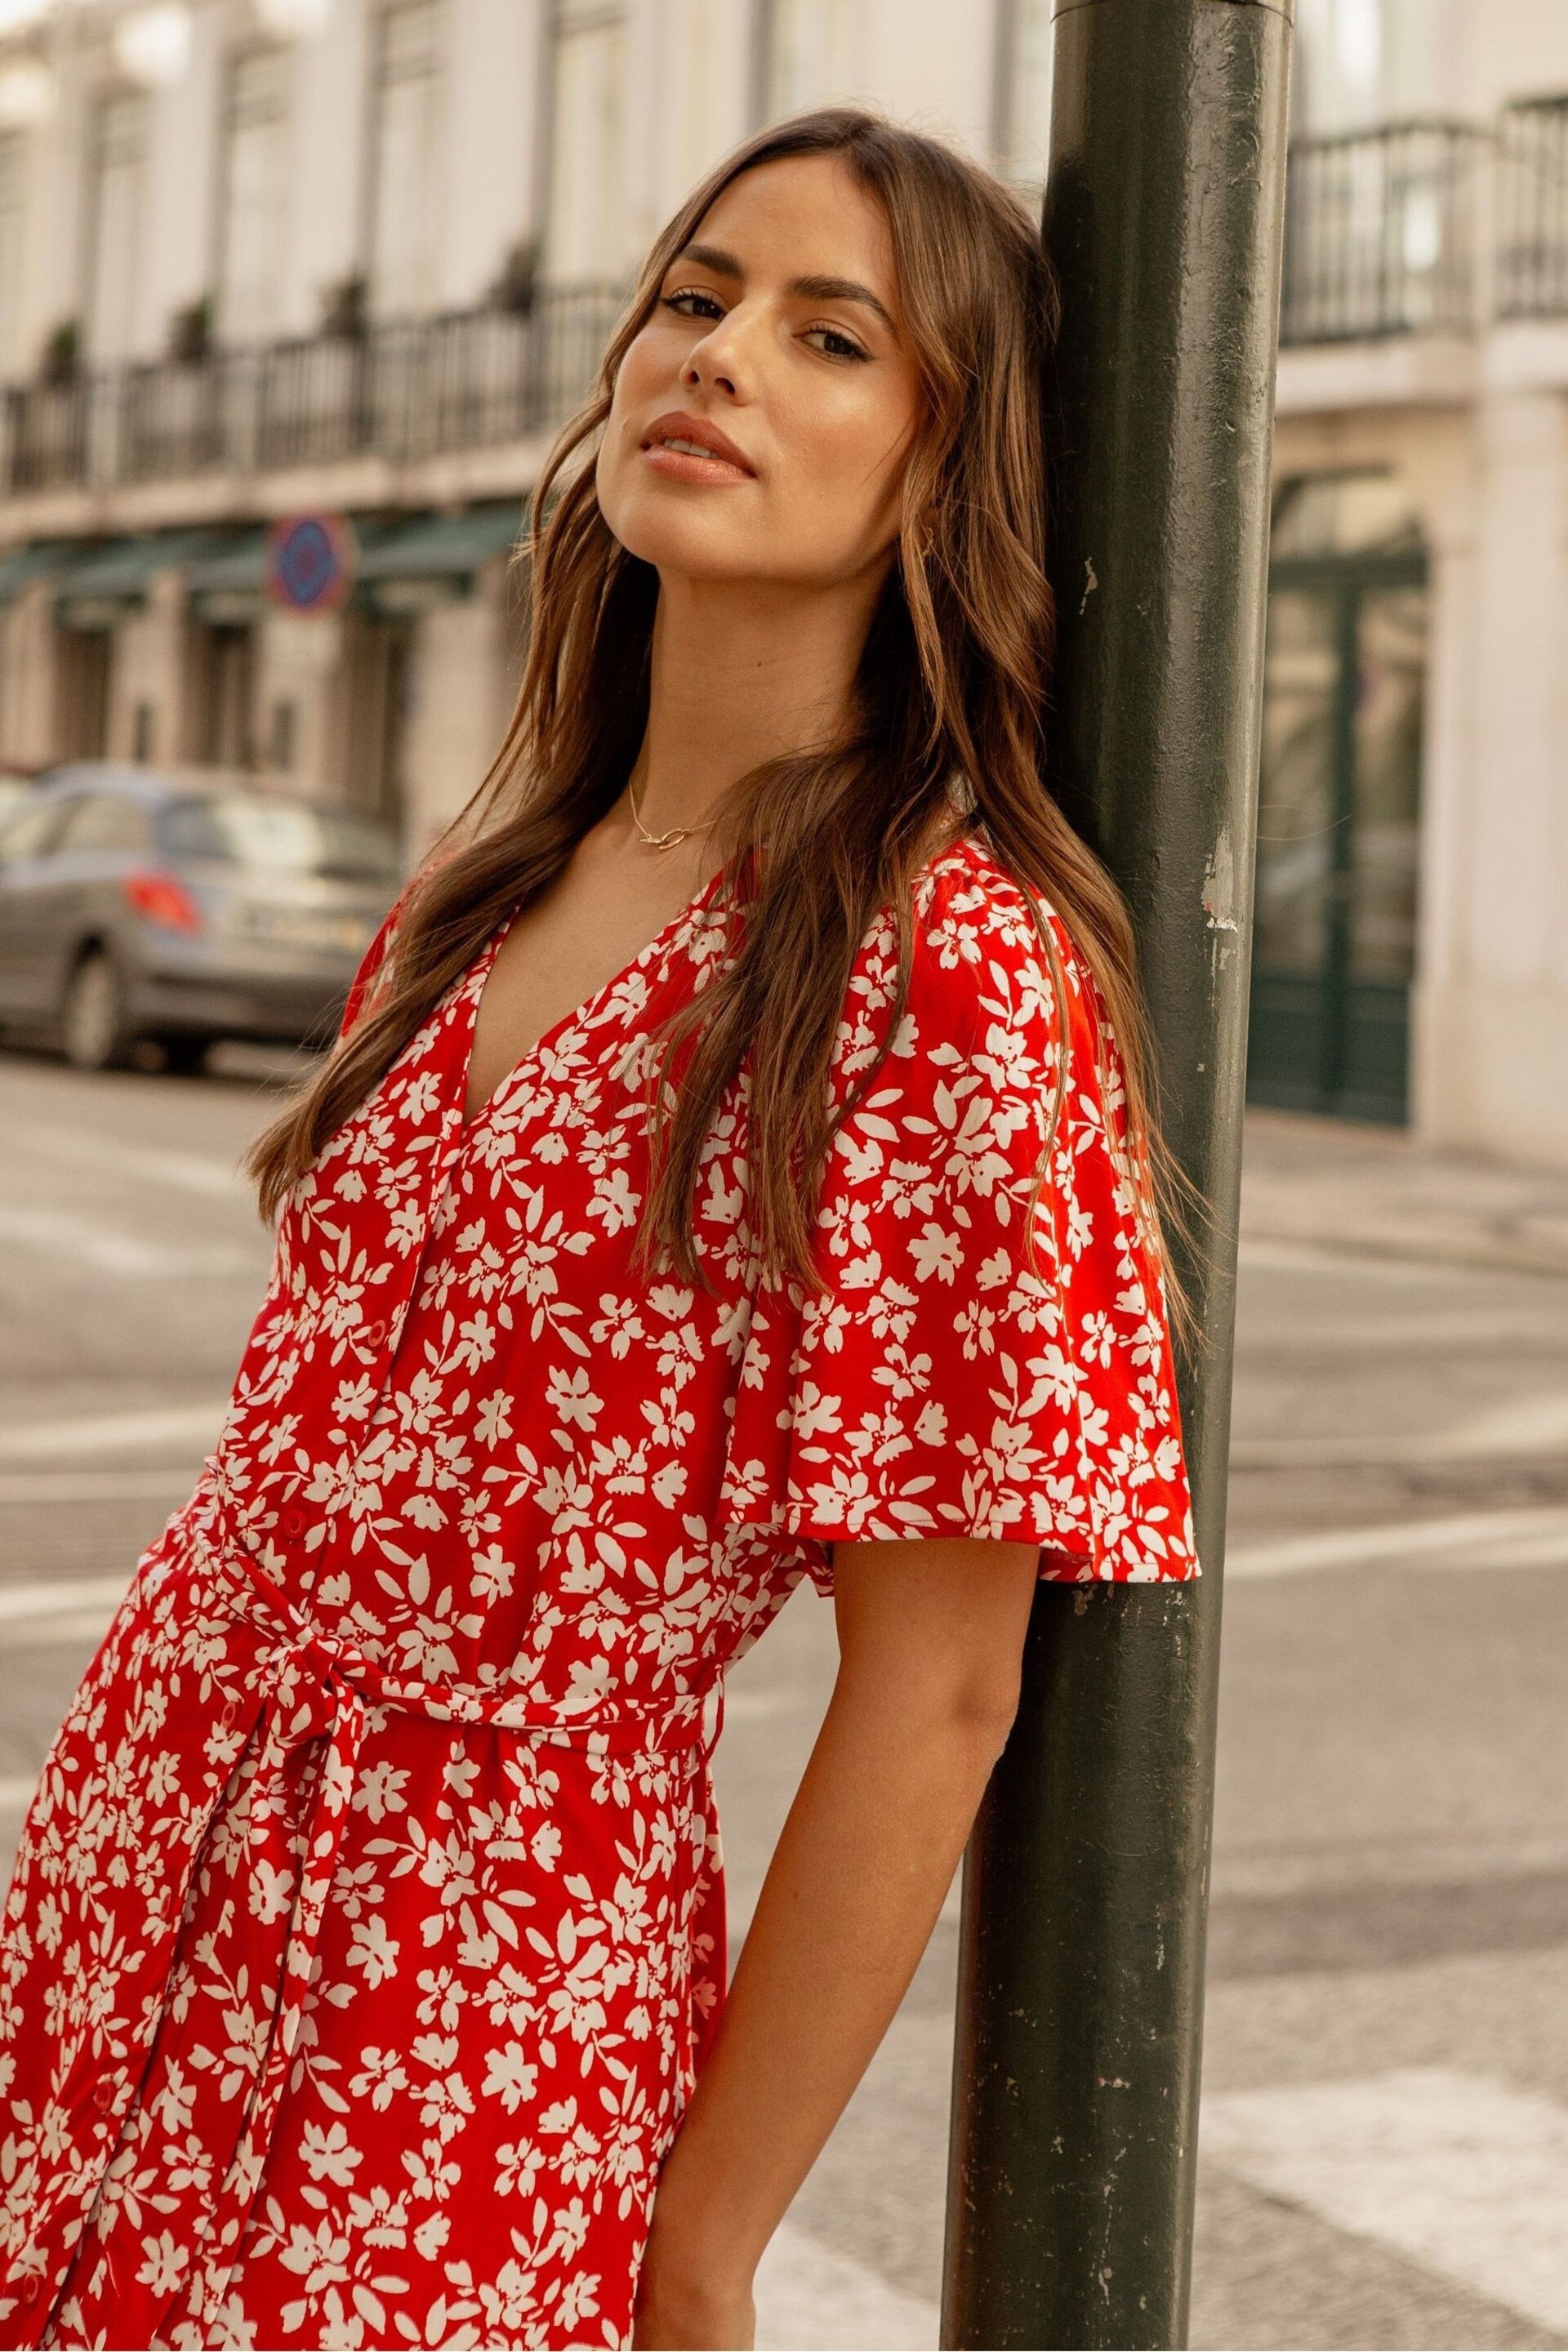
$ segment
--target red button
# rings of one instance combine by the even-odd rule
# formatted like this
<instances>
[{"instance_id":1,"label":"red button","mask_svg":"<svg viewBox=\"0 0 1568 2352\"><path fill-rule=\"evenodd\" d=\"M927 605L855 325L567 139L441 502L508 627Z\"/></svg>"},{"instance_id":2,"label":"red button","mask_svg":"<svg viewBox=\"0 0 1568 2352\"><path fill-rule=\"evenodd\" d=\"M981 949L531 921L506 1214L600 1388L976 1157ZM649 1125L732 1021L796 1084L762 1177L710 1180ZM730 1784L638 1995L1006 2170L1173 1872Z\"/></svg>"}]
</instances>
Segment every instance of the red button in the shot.
<instances>
[{"instance_id":1,"label":"red button","mask_svg":"<svg viewBox=\"0 0 1568 2352\"><path fill-rule=\"evenodd\" d=\"M384 1342L388 1335L389 1324L384 1319L378 1319L366 1327L363 1335L364 1342L373 1349L379 1349Z\"/></svg>"},{"instance_id":2,"label":"red button","mask_svg":"<svg viewBox=\"0 0 1568 2352\"><path fill-rule=\"evenodd\" d=\"M299 1538L305 1530L307 1522L304 1513L297 1508L292 1508L284 1514L283 1522L285 1532L292 1538Z\"/></svg>"},{"instance_id":3,"label":"red button","mask_svg":"<svg viewBox=\"0 0 1568 2352\"><path fill-rule=\"evenodd\" d=\"M93 2104L100 2114L108 2114L115 2104L117 2087L113 2079L106 2076L100 2079L94 2087L92 2095Z\"/></svg>"},{"instance_id":4,"label":"red button","mask_svg":"<svg viewBox=\"0 0 1568 2352\"><path fill-rule=\"evenodd\" d=\"M41 2293L41 2282L36 2274L29 2274L21 2284L20 2292L21 2299L25 2305L31 2305L37 2302Z\"/></svg>"},{"instance_id":5,"label":"red button","mask_svg":"<svg viewBox=\"0 0 1568 2352\"><path fill-rule=\"evenodd\" d=\"M223 1707L220 1717L220 1728L225 1731L231 1729L237 1718L238 1710L236 1703L230 1702Z\"/></svg>"}]
</instances>

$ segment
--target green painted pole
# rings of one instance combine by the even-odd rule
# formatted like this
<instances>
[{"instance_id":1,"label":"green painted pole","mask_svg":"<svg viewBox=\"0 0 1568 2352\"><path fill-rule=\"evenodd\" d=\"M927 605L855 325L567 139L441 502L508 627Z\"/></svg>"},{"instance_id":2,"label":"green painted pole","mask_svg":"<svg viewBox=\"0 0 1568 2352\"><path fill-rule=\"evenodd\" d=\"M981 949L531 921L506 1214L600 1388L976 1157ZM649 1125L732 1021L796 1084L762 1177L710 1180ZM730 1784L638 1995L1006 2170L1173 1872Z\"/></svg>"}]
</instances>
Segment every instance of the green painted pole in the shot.
<instances>
[{"instance_id":1,"label":"green painted pole","mask_svg":"<svg viewBox=\"0 0 1568 2352\"><path fill-rule=\"evenodd\" d=\"M1198 1327L1179 1377L1204 1576L1198 1586L1042 1586L1030 1624L1020 1716L977 1822L965 1867L942 2337L945 2347L1163 2347L1185 2343L1200 2062L1205 1927L1214 1763L1274 369L1282 228L1291 0L1057 0L1051 155L1043 228L1065 303L1053 414L1055 576L1059 611L1054 758L1068 805L1124 887L1136 925L1165 1135L1207 1212L1181 1261Z\"/></svg>"}]
</instances>

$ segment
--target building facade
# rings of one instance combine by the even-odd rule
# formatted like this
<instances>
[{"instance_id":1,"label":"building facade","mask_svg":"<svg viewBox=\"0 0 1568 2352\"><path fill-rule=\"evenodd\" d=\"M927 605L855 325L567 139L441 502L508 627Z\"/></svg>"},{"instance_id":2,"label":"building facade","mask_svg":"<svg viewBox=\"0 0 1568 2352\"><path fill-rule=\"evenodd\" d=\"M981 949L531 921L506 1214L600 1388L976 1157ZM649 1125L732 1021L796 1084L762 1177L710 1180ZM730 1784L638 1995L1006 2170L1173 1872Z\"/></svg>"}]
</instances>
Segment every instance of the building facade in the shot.
<instances>
[{"instance_id":1,"label":"building facade","mask_svg":"<svg viewBox=\"0 0 1568 2352\"><path fill-rule=\"evenodd\" d=\"M955 139L1027 188L1042 174L1051 76L1047 0L0 0L0 760L92 753L241 765L384 812L417 855L481 779L512 704L524 628L511 551L551 432L583 393L638 254L696 176L752 127L818 101L859 97ZM1431 1139L1568 1162L1568 801L1558 651L1568 613L1568 8L1545 0L1300 0L1279 396L1252 1048L1254 1093L1294 1108L1410 1123ZM349 554L313 608L279 604L276 526L313 516Z\"/></svg>"},{"instance_id":2,"label":"building facade","mask_svg":"<svg viewBox=\"0 0 1568 2352\"><path fill-rule=\"evenodd\" d=\"M753 124L830 96L859 92L992 152L1000 42L1013 39L1011 6L973 8L958 40L941 0L2 0L0 46L0 758L33 762L94 753L249 767L385 813L420 851L482 779L515 695L523 633L510 552L551 433L584 392L637 259L689 184ZM282 518L321 517L353 551L352 588L301 611L279 607L269 542Z\"/></svg>"}]
</instances>

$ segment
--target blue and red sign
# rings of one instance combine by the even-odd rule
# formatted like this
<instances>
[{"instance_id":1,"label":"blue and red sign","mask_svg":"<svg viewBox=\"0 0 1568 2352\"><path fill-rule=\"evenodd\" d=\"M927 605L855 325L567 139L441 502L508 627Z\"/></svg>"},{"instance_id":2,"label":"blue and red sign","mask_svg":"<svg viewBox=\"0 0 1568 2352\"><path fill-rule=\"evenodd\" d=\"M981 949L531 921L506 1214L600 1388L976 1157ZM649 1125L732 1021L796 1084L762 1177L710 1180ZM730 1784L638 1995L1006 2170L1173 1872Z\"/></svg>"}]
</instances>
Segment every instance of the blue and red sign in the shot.
<instances>
[{"instance_id":1,"label":"blue and red sign","mask_svg":"<svg viewBox=\"0 0 1568 2352\"><path fill-rule=\"evenodd\" d=\"M353 587L358 549L352 528L343 517L314 514L281 519L271 527L268 541L266 575L268 592L274 604L297 614L322 614L338 608Z\"/></svg>"}]
</instances>

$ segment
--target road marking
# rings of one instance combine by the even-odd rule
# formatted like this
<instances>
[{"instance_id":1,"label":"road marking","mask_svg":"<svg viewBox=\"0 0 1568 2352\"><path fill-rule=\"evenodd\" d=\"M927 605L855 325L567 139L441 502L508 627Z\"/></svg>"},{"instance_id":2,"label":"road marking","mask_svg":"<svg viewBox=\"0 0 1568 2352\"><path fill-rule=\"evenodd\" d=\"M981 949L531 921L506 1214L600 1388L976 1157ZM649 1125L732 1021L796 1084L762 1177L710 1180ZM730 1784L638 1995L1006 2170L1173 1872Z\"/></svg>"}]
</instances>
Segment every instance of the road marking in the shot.
<instances>
[{"instance_id":1,"label":"road marking","mask_svg":"<svg viewBox=\"0 0 1568 2352\"><path fill-rule=\"evenodd\" d=\"M0 1507L46 1506L60 1504L112 1503L154 1499L179 1500L189 1496L200 1474L198 1465L150 1469L24 1474L0 1474Z\"/></svg>"},{"instance_id":2,"label":"road marking","mask_svg":"<svg viewBox=\"0 0 1568 2352\"><path fill-rule=\"evenodd\" d=\"M205 1452L215 1445L227 1411L227 1399L199 1404L0 1426L0 1461L37 1461L163 1445L200 1446Z\"/></svg>"},{"instance_id":3,"label":"road marking","mask_svg":"<svg viewBox=\"0 0 1568 2352\"><path fill-rule=\"evenodd\" d=\"M1490 1237L1486 1232L1447 1235L1416 1233L1408 1228L1319 1241L1309 1235L1269 1237L1255 1226L1238 1241L1237 1262L1243 1269L1379 1279L1395 1283L1430 1283L1435 1274L1460 1276L1480 1275L1563 1276L1568 1274L1568 1231L1560 1216L1531 1217Z\"/></svg>"},{"instance_id":4,"label":"road marking","mask_svg":"<svg viewBox=\"0 0 1568 2352\"><path fill-rule=\"evenodd\" d=\"M1495 2082L1439 2069L1420 2069L1363 2080L1211 2097L1204 2102L1201 2143L1205 2155L1263 2190L1311 2210L1340 2230L1391 2246L1435 2273L1524 2316L1552 2335L1568 2334L1568 2109Z\"/></svg>"},{"instance_id":5,"label":"road marking","mask_svg":"<svg viewBox=\"0 0 1568 2352\"><path fill-rule=\"evenodd\" d=\"M1513 1400L1479 1413L1460 1433L1464 1447L1478 1454L1499 1452L1568 1452L1568 1390Z\"/></svg>"},{"instance_id":6,"label":"road marking","mask_svg":"<svg viewBox=\"0 0 1568 2352\"><path fill-rule=\"evenodd\" d=\"M54 1615L0 1630L0 1646L7 1656L20 1650L53 1647L84 1647L93 1651L104 1636L113 1610L63 1611ZM56 1591L57 1607L61 1595Z\"/></svg>"},{"instance_id":7,"label":"road marking","mask_svg":"<svg viewBox=\"0 0 1568 2352\"><path fill-rule=\"evenodd\" d=\"M44 1582L0 1586L0 1625L65 1614L105 1626L129 1589L134 1566L120 1575L81 1579L61 1577Z\"/></svg>"},{"instance_id":8,"label":"road marking","mask_svg":"<svg viewBox=\"0 0 1568 2352\"><path fill-rule=\"evenodd\" d=\"M204 1155L149 1149L75 1129L38 1123L25 1123L9 1129L11 1141L97 1170L117 1171L199 1196L236 1201L251 1197L251 1190L236 1164Z\"/></svg>"},{"instance_id":9,"label":"road marking","mask_svg":"<svg viewBox=\"0 0 1568 2352\"><path fill-rule=\"evenodd\" d=\"M755 2288L758 2352L919 2352L938 2343L939 2316L936 2305L901 2292L867 2265L823 2244L787 2221L777 2231L759 2263Z\"/></svg>"},{"instance_id":10,"label":"road marking","mask_svg":"<svg viewBox=\"0 0 1568 2352\"><path fill-rule=\"evenodd\" d=\"M55 1251L94 1269L130 1278L174 1278L254 1272L262 1259L259 1249L231 1244L195 1247L162 1245L105 1227L67 1212L21 1208L0 1205L0 1238L24 1246Z\"/></svg>"},{"instance_id":11,"label":"road marking","mask_svg":"<svg viewBox=\"0 0 1568 2352\"><path fill-rule=\"evenodd\" d=\"M1230 1451L1231 1467L1247 1469L1328 1468L1530 1458L1568 1452L1568 1391L1507 1401L1482 1411L1451 1431L1385 1434L1263 1435L1233 1439Z\"/></svg>"},{"instance_id":12,"label":"road marking","mask_svg":"<svg viewBox=\"0 0 1568 2352\"><path fill-rule=\"evenodd\" d=\"M1537 1507L1386 1524L1238 1545L1226 1556L1226 1577L1262 1578L1360 1566L1395 1565L1419 1569L1441 1567L1469 1570L1568 1565L1568 1507Z\"/></svg>"}]
</instances>

